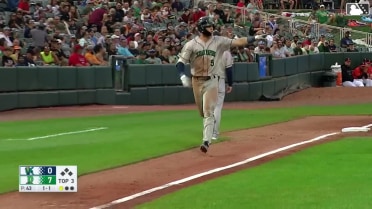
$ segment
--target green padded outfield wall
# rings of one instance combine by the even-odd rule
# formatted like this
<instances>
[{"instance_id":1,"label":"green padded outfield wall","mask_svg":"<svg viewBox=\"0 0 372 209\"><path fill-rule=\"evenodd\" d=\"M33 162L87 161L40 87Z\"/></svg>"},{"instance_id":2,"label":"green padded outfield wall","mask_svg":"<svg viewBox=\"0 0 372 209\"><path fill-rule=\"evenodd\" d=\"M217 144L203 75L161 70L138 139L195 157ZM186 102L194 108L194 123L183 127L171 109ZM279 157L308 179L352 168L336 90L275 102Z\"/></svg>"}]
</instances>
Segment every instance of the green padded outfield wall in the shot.
<instances>
[{"instance_id":1,"label":"green padded outfield wall","mask_svg":"<svg viewBox=\"0 0 372 209\"><path fill-rule=\"evenodd\" d=\"M44 66L34 68L30 67L0 68L0 111L21 108L47 107L65 105L102 104L115 104L115 90L113 89L112 72L111 67L89 67L84 68L66 67L58 67Z\"/></svg>"},{"instance_id":2,"label":"green padded outfield wall","mask_svg":"<svg viewBox=\"0 0 372 209\"><path fill-rule=\"evenodd\" d=\"M45 107L67 105L106 104L147 105L180 104L194 103L192 89L182 87L175 65L124 65L124 85L129 91L115 91L114 82L120 74L115 72L114 67L85 67L81 68L69 67L55 67L47 66L31 68L27 67L5 68L0 68L0 111L21 108ZM336 53L318 54L299 56L282 59L272 59L270 65L270 75L260 79L258 63L234 63L234 91L226 96L225 101L254 101L265 95L273 95L292 85L305 84L321 87L324 71L330 69L330 66L336 63L342 64L346 57L352 58L352 67L358 66L364 58L370 58L372 53L364 52L360 53ZM190 69L187 64L186 73L190 76Z\"/></svg>"}]
</instances>

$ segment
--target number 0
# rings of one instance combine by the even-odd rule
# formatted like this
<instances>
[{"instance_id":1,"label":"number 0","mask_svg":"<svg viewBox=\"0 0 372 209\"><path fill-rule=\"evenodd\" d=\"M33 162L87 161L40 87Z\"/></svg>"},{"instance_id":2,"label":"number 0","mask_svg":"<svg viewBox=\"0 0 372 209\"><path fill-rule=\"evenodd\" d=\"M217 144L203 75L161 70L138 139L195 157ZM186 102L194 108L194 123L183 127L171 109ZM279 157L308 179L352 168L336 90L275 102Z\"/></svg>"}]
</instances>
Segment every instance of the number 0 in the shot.
<instances>
[{"instance_id":1,"label":"number 0","mask_svg":"<svg viewBox=\"0 0 372 209\"><path fill-rule=\"evenodd\" d=\"M48 174L49 174L53 173L53 169L50 167L49 166L47 170Z\"/></svg>"},{"instance_id":2,"label":"number 0","mask_svg":"<svg viewBox=\"0 0 372 209\"><path fill-rule=\"evenodd\" d=\"M214 66L214 60L212 58L210 65L210 66Z\"/></svg>"}]
</instances>

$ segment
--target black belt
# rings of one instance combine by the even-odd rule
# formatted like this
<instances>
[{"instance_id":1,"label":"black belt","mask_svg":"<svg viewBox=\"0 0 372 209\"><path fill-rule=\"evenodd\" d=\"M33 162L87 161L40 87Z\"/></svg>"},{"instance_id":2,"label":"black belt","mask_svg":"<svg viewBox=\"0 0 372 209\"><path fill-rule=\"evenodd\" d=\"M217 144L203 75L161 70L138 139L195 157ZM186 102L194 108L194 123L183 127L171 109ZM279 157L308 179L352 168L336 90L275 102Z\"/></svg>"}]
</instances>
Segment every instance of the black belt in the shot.
<instances>
[{"instance_id":1,"label":"black belt","mask_svg":"<svg viewBox=\"0 0 372 209\"><path fill-rule=\"evenodd\" d=\"M197 80L201 80L205 81L209 80L213 78L218 78L219 80L220 76L214 75L210 76L191 76Z\"/></svg>"}]
</instances>

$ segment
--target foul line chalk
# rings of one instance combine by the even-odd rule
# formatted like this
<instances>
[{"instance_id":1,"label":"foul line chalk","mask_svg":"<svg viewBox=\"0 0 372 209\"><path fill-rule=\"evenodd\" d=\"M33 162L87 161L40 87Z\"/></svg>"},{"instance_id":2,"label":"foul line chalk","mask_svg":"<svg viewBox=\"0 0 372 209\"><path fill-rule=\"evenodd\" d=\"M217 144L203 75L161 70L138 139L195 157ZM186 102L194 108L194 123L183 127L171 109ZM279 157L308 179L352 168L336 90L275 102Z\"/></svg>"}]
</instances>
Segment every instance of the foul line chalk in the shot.
<instances>
[{"instance_id":1,"label":"foul line chalk","mask_svg":"<svg viewBox=\"0 0 372 209\"><path fill-rule=\"evenodd\" d=\"M79 131L67 132L60 133L56 134L43 136L35 137L24 139L8 139L6 140L12 141L16 140L31 141L36 140L49 138L61 136L68 135L78 134L83 133L92 132L102 130L109 129L106 127L100 127L96 128L93 128Z\"/></svg>"},{"instance_id":2,"label":"foul line chalk","mask_svg":"<svg viewBox=\"0 0 372 209\"><path fill-rule=\"evenodd\" d=\"M340 134L340 132L334 132L332 133L326 134L309 140L293 144L273 150L273 151L268 152L255 156L239 162L222 167L217 168L201 173L182 179L175 181L169 183L164 185L160 186L144 191L135 194L130 196L124 197L120 199L115 200L109 203L103 205L90 208L91 209L102 209L110 207L114 205L120 204L139 197L173 186L181 184L195 179L215 173L232 168L246 164L265 157L271 155L275 154L279 152L283 151L299 146L317 141L318 141L333 135ZM369 125L372 126L372 124Z\"/></svg>"}]
</instances>

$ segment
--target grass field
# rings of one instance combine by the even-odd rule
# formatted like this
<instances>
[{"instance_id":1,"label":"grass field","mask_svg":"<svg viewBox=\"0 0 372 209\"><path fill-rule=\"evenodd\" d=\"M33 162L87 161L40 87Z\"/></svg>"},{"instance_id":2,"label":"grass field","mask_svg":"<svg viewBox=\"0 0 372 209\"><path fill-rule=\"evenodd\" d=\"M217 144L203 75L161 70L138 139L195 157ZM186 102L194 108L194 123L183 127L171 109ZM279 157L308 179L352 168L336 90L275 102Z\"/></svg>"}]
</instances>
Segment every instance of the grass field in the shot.
<instances>
[{"instance_id":1,"label":"grass field","mask_svg":"<svg viewBox=\"0 0 372 209\"><path fill-rule=\"evenodd\" d=\"M74 118L54 119L30 121L4 122L0 123L0 156L2 168L0 175L0 193L16 190L18 183L18 165L60 165L65 164L78 165L79 175L132 163L155 157L188 149L199 145L201 138L201 119L195 110L187 111L174 111L130 114L94 117ZM234 130L255 127L273 123L282 122L309 115L345 115L372 114L370 104L326 107L306 107L251 110L225 110L223 114L222 131ZM55 137L30 141L22 140L6 140L10 139L24 139L67 132L84 130L98 127L107 127L107 129L95 132Z\"/></svg>"},{"instance_id":2,"label":"grass field","mask_svg":"<svg viewBox=\"0 0 372 209\"><path fill-rule=\"evenodd\" d=\"M271 208L280 209L367 209L372 208L372 184L371 177L372 169L371 165L372 159L371 149L372 145L372 138L349 138L309 148L300 152L262 165L213 180L172 193L152 202L139 206L138 209L190 209L244 208L265 209Z\"/></svg>"}]
</instances>

